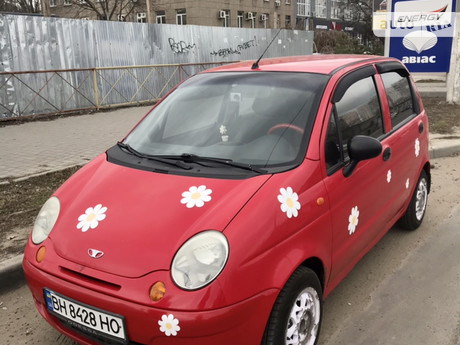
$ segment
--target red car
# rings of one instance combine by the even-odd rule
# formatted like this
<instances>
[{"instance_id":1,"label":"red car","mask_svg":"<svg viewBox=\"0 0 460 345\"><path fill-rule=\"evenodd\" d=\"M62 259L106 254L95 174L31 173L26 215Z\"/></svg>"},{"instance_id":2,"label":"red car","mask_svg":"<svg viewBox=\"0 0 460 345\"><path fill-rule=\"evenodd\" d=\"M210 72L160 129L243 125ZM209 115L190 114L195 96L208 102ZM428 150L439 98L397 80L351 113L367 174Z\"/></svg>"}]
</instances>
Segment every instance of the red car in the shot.
<instances>
[{"instance_id":1,"label":"red car","mask_svg":"<svg viewBox=\"0 0 460 345\"><path fill-rule=\"evenodd\" d=\"M424 217L430 185L427 117L418 93L407 69L395 59L372 56L319 56L264 59L258 65L246 62L216 68L193 76L175 88L121 141L80 170L55 192L40 211L26 248L23 266L36 306L45 319L61 332L83 344L226 345L309 345L317 343L320 329L323 299L333 290L367 251L398 221L404 228L417 229Z\"/></svg>"}]
</instances>

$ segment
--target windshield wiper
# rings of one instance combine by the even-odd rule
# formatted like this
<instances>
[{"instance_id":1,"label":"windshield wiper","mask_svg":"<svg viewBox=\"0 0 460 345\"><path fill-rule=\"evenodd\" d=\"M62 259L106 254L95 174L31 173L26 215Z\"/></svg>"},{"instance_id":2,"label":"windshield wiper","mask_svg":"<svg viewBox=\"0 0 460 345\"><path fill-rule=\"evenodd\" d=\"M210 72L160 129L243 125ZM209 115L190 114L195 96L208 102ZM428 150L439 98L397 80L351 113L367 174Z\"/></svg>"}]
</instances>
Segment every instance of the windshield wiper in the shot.
<instances>
[{"instance_id":1,"label":"windshield wiper","mask_svg":"<svg viewBox=\"0 0 460 345\"><path fill-rule=\"evenodd\" d=\"M234 162L233 160L229 159L209 157L204 157L193 154L188 153L184 153L179 156L183 161L187 163L204 162L208 162L217 163L241 169L247 170L261 174L268 172L262 169L257 168L249 164L243 163Z\"/></svg>"},{"instance_id":2,"label":"windshield wiper","mask_svg":"<svg viewBox=\"0 0 460 345\"><path fill-rule=\"evenodd\" d=\"M189 170L193 168L192 167L184 162L185 161L178 160L180 161L176 160L173 161L156 156L143 153L140 152L136 150L129 145L122 142L117 142L117 145L121 148L134 155L140 158L144 158L145 159L154 161L169 165L172 165L181 168L185 170Z\"/></svg>"}]
</instances>

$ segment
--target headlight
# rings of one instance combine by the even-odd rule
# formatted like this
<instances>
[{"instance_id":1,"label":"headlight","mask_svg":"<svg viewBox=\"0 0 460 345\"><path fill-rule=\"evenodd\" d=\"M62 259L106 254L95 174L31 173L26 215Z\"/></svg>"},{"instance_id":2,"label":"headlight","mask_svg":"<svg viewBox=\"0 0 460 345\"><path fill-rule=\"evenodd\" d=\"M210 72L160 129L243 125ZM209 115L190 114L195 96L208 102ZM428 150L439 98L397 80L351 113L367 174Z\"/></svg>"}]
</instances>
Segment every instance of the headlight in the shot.
<instances>
[{"instance_id":1,"label":"headlight","mask_svg":"<svg viewBox=\"0 0 460 345\"><path fill-rule=\"evenodd\" d=\"M42 207L37 217L33 228L32 235L32 240L34 244L39 244L43 242L48 236L55 224L57 220L60 210L60 203L58 197L52 197L48 199Z\"/></svg>"},{"instance_id":2,"label":"headlight","mask_svg":"<svg viewBox=\"0 0 460 345\"><path fill-rule=\"evenodd\" d=\"M173 281L180 287L187 290L193 290L201 288L213 281L220 273L223 269L227 261L229 250L227 239L221 232L211 230L202 232L196 235L183 244L174 257L171 270Z\"/></svg>"}]
</instances>

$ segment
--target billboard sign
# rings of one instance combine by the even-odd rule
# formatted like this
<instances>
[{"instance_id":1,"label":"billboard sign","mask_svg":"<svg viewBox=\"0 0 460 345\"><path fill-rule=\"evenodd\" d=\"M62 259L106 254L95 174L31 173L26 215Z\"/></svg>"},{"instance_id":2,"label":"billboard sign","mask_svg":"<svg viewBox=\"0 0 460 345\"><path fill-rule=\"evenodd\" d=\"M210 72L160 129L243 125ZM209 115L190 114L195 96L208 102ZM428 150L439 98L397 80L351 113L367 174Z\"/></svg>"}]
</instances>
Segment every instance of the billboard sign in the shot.
<instances>
[{"instance_id":1,"label":"billboard sign","mask_svg":"<svg viewBox=\"0 0 460 345\"><path fill-rule=\"evenodd\" d=\"M379 35L383 34L390 39L389 56L400 59L411 72L449 72L452 43L454 32L455 8L455 0L393 0L390 12L385 13L386 21L382 16L382 12L378 13L378 27L374 27L374 32Z\"/></svg>"}]
</instances>

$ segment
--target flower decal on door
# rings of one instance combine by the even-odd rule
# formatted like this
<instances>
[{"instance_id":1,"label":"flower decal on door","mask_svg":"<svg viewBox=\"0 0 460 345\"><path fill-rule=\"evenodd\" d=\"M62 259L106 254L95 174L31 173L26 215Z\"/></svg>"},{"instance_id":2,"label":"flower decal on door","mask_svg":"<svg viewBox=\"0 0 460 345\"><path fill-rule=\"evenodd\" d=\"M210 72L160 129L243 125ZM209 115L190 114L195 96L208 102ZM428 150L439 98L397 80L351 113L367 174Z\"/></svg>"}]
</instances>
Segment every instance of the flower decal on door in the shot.
<instances>
[{"instance_id":1,"label":"flower decal on door","mask_svg":"<svg viewBox=\"0 0 460 345\"><path fill-rule=\"evenodd\" d=\"M178 331L180 331L179 320L175 318L173 314L168 314L170 315L163 315L161 319L158 322L160 329L161 332L165 333L166 336L176 336Z\"/></svg>"},{"instance_id":2,"label":"flower decal on door","mask_svg":"<svg viewBox=\"0 0 460 345\"><path fill-rule=\"evenodd\" d=\"M349 223L348 227L349 233L351 236L355 231L359 221L359 211L357 206L356 206L351 209L351 213L349 217Z\"/></svg>"},{"instance_id":3,"label":"flower decal on door","mask_svg":"<svg viewBox=\"0 0 460 345\"><path fill-rule=\"evenodd\" d=\"M94 229L98 226L100 222L106 218L105 212L107 211L107 207L103 207L102 204L97 204L94 208L92 207L87 208L84 214L80 215L78 219L79 223L77 225L77 229L81 229L83 233L90 229Z\"/></svg>"},{"instance_id":4,"label":"flower decal on door","mask_svg":"<svg viewBox=\"0 0 460 345\"><path fill-rule=\"evenodd\" d=\"M390 183L391 182L392 174L391 170L388 170L387 175L387 183Z\"/></svg>"},{"instance_id":5,"label":"flower decal on door","mask_svg":"<svg viewBox=\"0 0 460 345\"><path fill-rule=\"evenodd\" d=\"M408 177L405 184L406 189L408 189L410 184L410 180Z\"/></svg>"},{"instance_id":6,"label":"flower decal on door","mask_svg":"<svg viewBox=\"0 0 460 345\"><path fill-rule=\"evenodd\" d=\"M190 187L188 191L183 192L182 195L181 203L186 205L187 208L202 207L206 202L210 202L211 198L210 194L212 193L212 189L208 189L203 185L198 187L194 186Z\"/></svg>"},{"instance_id":7,"label":"flower decal on door","mask_svg":"<svg viewBox=\"0 0 460 345\"><path fill-rule=\"evenodd\" d=\"M301 206L299 200L298 202L298 197L297 193L293 192L292 188L290 187L285 188L287 189L281 188L280 189L280 195L278 195L278 200L280 203L282 212L286 213L286 214L288 218L297 217L298 215L298 210L300 210Z\"/></svg>"},{"instance_id":8,"label":"flower decal on door","mask_svg":"<svg viewBox=\"0 0 460 345\"><path fill-rule=\"evenodd\" d=\"M418 157L420 152L420 142L418 138L415 141L415 156Z\"/></svg>"}]
</instances>

